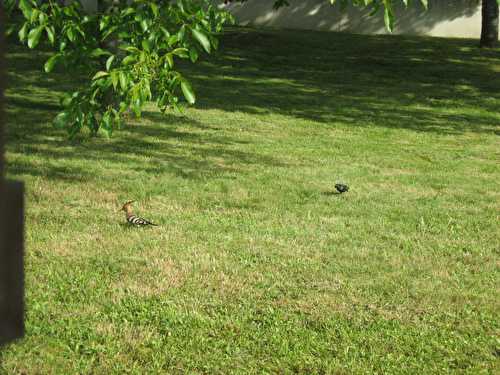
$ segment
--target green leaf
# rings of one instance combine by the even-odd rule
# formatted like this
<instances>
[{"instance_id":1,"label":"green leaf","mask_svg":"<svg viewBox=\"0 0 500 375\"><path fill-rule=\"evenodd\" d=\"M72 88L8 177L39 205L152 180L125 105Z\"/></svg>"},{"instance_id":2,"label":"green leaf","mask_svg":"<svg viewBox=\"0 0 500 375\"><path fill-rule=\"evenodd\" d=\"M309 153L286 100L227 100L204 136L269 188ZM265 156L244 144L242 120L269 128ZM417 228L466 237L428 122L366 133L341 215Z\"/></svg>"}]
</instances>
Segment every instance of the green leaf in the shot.
<instances>
[{"instance_id":1,"label":"green leaf","mask_svg":"<svg viewBox=\"0 0 500 375\"><path fill-rule=\"evenodd\" d=\"M24 23L23 27L19 30L18 34L20 41L24 41L26 38L28 30L28 22Z\"/></svg>"},{"instance_id":2,"label":"green leaf","mask_svg":"<svg viewBox=\"0 0 500 375\"><path fill-rule=\"evenodd\" d=\"M115 90L117 89L119 79L119 75L117 71L113 71L110 73L111 77L112 84Z\"/></svg>"},{"instance_id":3,"label":"green leaf","mask_svg":"<svg viewBox=\"0 0 500 375\"><path fill-rule=\"evenodd\" d=\"M74 42L75 40L75 36L76 38L74 30L71 28L69 28L66 33L68 38L71 42Z\"/></svg>"},{"instance_id":4,"label":"green leaf","mask_svg":"<svg viewBox=\"0 0 500 375\"><path fill-rule=\"evenodd\" d=\"M155 17L158 17L159 13L158 6L154 3L150 3L150 7Z\"/></svg>"},{"instance_id":5,"label":"green leaf","mask_svg":"<svg viewBox=\"0 0 500 375\"><path fill-rule=\"evenodd\" d=\"M173 35L169 37L167 42L169 46L171 46L178 42L179 40L178 36L177 35Z\"/></svg>"},{"instance_id":6,"label":"green leaf","mask_svg":"<svg viewBox=\"0 0 500 375\"><path fill-rule=\"evenodd\" d=\"M388 30L392 32L394 27L394 15L391 7L390 0L384 0L385 7L384 10L384 22L387 29Z\"/></svg>"},{"instance_id":7,"label":"green leaf","mask_svg":"<svg viewBox=\"0 0 500 375\"><path fill-rule=\"evenodd\" d=\"M184 5L182 0L178 0L177 3L178 8L180 9L181 13L185 13Z\"/></svg>"},{"instance_id":8,"label":"green leaf","mask_svg":"<svg viewBox=\"0 0 500 375\"><path fill-rule=\"evenodd\" d=\"M55 40L54 32L54 28L52 27L47 26L46 28L45 26L45 30L47 34L49 40L52 45L54 44Z\"/></svg>"},{"instance_id":9,"label":"green leaf","mask_svg":"<svg viewBox=\"0 0 500 375\"><path fill-rule=\"evenodd\" d=\"M140 99L138 98L136 98L132 104L132 108L136 117L140 117L141 115L141 110L142 104Z\"/></svg>"},{"instance_id":10,"label":"green leaf","mask_svg":"<svg viewBox=\"0 0 500 375\"><path fill-rule=\"evenodd\" d=\"M92 80L96 80L109 75L109 73L104 71L100 71L96 73L92 79Z\"/></svg>"},{"instance_id":11,"label":"green leaf","mask_svg":"<svg viewBox=\"0 0 500 375\"><path fill-rule=\"evenodd\" d=\"M46 14L42 12L40 12L38 16L38 20L41 25L45 24L48 18L47 14Z\"/></svg>"},{"instance_id":12,"label":"green leaf","mask_svg":"<svg viewBox=\"0 0 500 375\"><path fill-rule=\"evenodd\" d=\"M44 27L42 26L40 26L36 28L31 30L28 35L28 46L29 48L33 48L37 46L39 42L40 37Z\"/></svg>"},{"instance_id":13,"label":"green leaf","mask_svg":"<svg viewBox=\"0 0 500 375\"><path fill-rule=\"evenodd\" d=\"M106 64L106 70L109 71L112 63L114 61L115 57L116 56L112 55L107 59Z\"/></svg>"},{"instance_id":14,"label":"green leaf","mask_svg":"<svg viewBox=\"0 0 500 375\"><path fill-rule=\"evenodd\" d=\"M105 50L101 48L97 48L93 50L92 51L90 55L92 57L97 57L106 55L108 56L112 54L110 52Z\"/></svg>"},{"instance_id":15,"label":"green leaf","mask_svg":"<svg viewBox=\"0 0 500 375\"><path fill-rule=\"evenodd\" d=\"M189 104L194 104L196 100L196 98L191 86L187 80L183 79L181 81L181 89L183 93L184 97L185 97Z\"/></svg>"},{"instance_id":16,"label":"green leaf","mask_svg":"<svg viewBox=\"0 0 500 375\"><path fill-rule=\"evenodd\" d=\"M109 36L113 34L118 28L117 26L113 26L107 30L106 31L102 36L102 40L104 40Z\"/></svg>"},{"instance_id":17,"label":"green leaf","mask_svg":"<svg viewBox=\"0 0 500 375\"><path fill-rule=\"evenodd\" d=\"M29 19L31 23L35 23L37 19L40 12L39 10L35 8L36 9L32 9L31 14Z\"/></svg>"},{"instance_id":18,"label":"green leaf","mask_svg":"<svg viewBox=\"0 0 500 375\"><path fill-rule=\"evenodd\" d=\"M188 55L188 50L185 48L177 48L173 50L172 49L171 54L176 55L182 58L186 58L190 55Z\"/></svg>"},{"instance_id":19,"label":"green leaf","mask_svg":"<svg viewBox=\"0 0 500 375\"><path fill-rule=\"evenodd\" d=\"M149 40L142 40L141 44L144 50L149 52L151 48L151 46L149 42L147 41Z\"/></svg>"},{"instance_id":20,"label":"green leaf","mask_svg":"<svg viewBox=\"0 0 500 375\"><path fill-rule=\"evenodd\" d=\"M122 101L119 104L119 113L124 113L128 108L128 106L126 102Z\"/></svg>"},{"instance_id":21,"label":"green leaf","mask_svg":"<svg viewBox=\"0 0 500 375\"><path fill-rule=\"evenodd\" d=\"M372 16L376 14L380 8L380 4L378 2L373 4L372 9L369 14L369 16Z\"/></svg>"},{"instance_id":22,"label":"green leaf","mask_svg":"<svg viewBox=\"0 0 500 375\"><path fill-rule=\"evenodd\" d=\"M12 34L15 30L16 29L16 25L10 25L5 31L5 35L8 36L12 35Z\"/></svg>"},{"instance_id":23,"label":"green leaf","mask_svg":"<svg viewBox=\"0 0 500 375\"><path fill-rule=\"evenodd\" d=\"M185 36L186 27L185 23L184 25L182 25L178 33L177 32L178 39L179 41L183 41Z\"/></svg>"},{"instance_id":24,"label":"green leaf","mask_svg":"<svg viewBox=\"0 0 500 375\"><path fill-rule=\"evenodd\" d=\"M44 69L46 73L48 73L52 71L57 61L61 56L60 54L55 54L48 59L44 65Z\"/></svg>"},{"instance_id":25,"label":"green leaf","mask_svg":"<svg viewBox=\"0 0 500 375\"><path fill-rule=\"evenodd\" d=\"M19 7L21 10L23 14L23 16L27 19L31 19L32 7L29 1L27 0L20 0L19 3Z\"/></svg>"},{"instance_id":26,"label":"green leaf","mask_svg":"<svg viewBox=\"0 0 500 375\"><path fill-rule=\"evenodd\" d=\"M162 33L158 31L154 31L150 33L147 39L149 43L155 44L156 42L162 38Z\"/></svg>"},{"instance_id":27,"label":"green leaf","mask_svg":"<svg viewBox=\"0 0 500 375\"><path fill-rule=\"evenodd\" d=\"M173 68L174 64L173 57L171 53L170 53L166 54L166 56L167 62L170 68Z\"/></svg>"},{"instance_id":28,"label":"green leaf","mask_svg":"<svg viewBox=\"0 0 500 375\"><path fill-rule=\"evenodd\" d=\"M90 103L96 105L97 103L96 104L95 100L97 96L101 91L99 86L97 85L94 90L91 96L91 98Z\"/></svg>"},{"instance_id":29,"label":"green leaf","mask_svg":"<svg viewBox=\"0 0 500 375\"><path fill-rule=\"evenodd\" d=\"M70 119L70 116L68 112L64 111L60 113L54 118L53 123L56 128L63 128L66 126Z\"/></svg>"},{"instance_id":30,"label":"green leaf","mask_svg":"<svg viewBox=\"0 0 500 375\"><path fill-rule=\"evenodd\" d=\"M131 14L135 13L135 9L130 7L126 9L121 12L121 16L124 17Z\"/></svg>"},{"instance_id":31,"label":"green leaf","mask_svg":"<svg viewBox=\"0 0 500 375\"><path fill-rule=\"evenodd\" d=\"M128 65L134 62L135 60L136 62L136 56L132 55L129 55L125 57L122 61L122 65Z\"/></svg>"},{"instance_id":32,"label":"green leaf","mask_svg":"<svg viewBox=\"0 0 500 375\"><path fill-rule=\"evenodd\" d=\"M112 122L111 117L109 112L106 112L102 118L101 123L101 128L104 132L107 137L110 137L112 132Z\"/></svg>"},{"instance_id":33,"label":"green leaf","mask_svg":"<svg viewBox=\"0 0 500 375\"><path fill-rule=\"evenodd\" d=\"M145 99L144 99L145 101L153 99L152 98L152 94L150 84L148 79L144 79L146 80L143 80L143 95Z\"/></svg>"},{"instance_id":34,"label":"green leaf","mask_svg":"<svg viewBox=\"0 0 500 375\"><path fill-rule=\"evenodd\" d=\"M189 53L190 59L193 63L197 61L198 57L198 52L193 48L191 49L190 49Z\"/></svg>"},{"instance_id":35,"label":"green leaf","mask_svg":"<svg viewBox=\"0 0 500 375\"><path fill-rule=\"evenodd\" d=\"M127 89L128 85L128 80L126 74L122 71L120 71L119 75L119 79L120 85L123 91L125 91Z\"/></svg>"},{"instance_id":36,"label":"green leaf","mask_svg":"<svg viewBox=\"0 0 500 375\"><path fill-rule=\"evenodd\" d=\"M105 29L108 26L111 19L110 16L104 16L100 21L99 26L99 30L101 31Z\"/></svg>"},{"instance_id":37,"label":"green leaf","mask_svg":"<svg viewBox=\"0 0 500 375\"><path fill-rule=\"evenodd\" d=\"M99 129L99 125L97 120L93 114L89 117L88 125L91 130L93 134L97 134L97 133Z\"/></svg>"},{"instance_id":38,"label":"green leaf","mask_svg":"<svg viewBox=\"0 0 500 375\"><path fill-rule=\"evenodd\" d=\"M133 53L136 53L140 51L137 47L129 45L120 45L119 48L125 51Z\"/></svg>"},{"instance_id":39,"label":"green leaf","mask_svg":"<svg viewBox=\"0 0 500 375\"><path fill-rule=\"evenodd\" d=\"M68 107L72 100L72 96L66 93L60 100L61 105L65 107Z\"/></svg>"},{"instance_id":40,"label":"green leaf","mask_svg":"<svg viewBox=\"0 0 500 375\"><path fill-rule=\"evenodd\" d=\"M84 30L80 27L81 26L77 24L75 28L75 29L81 36L85 38L85 34Z\"/></svg>"},{"instance_id":41,"label":"green leaf","mask_svg":"<svg viewBox=\"0 0 500 375\"><path fill-rule=\"evenodd\" d=\"M167 29L162 26L160 26L160 30L161 30L165 38L169 38L170 36L170 34Z\"/></svg>"},{"instance_id":42,"label":"green leaf","mask_svg":"<svg viewBox=\"0 0 500 375\"><path fill-rule=\"evenodd\" d=\"M194 38L198 41L208 54L209 52L210 54L211 46L210 41L206 35L200 31L195 29L192 29L192 34Z\"/></svg>"},{"instance_id":43,"label":"green leaf","mask_svg":"<svg viewBox=\"0 0 500 375\"><path fill-rule=\"evenodd\" d=\"M174 102L170 103L172 107L173 107L175 111L181 114L183 114L184 113L183 108L183 107Z\"/></svg>"},{"instance_id":44,"label":"green leaf","mask_svg":"<svg viewBox=\"0 0 500 375\"><path fill-rule=\"evenodd\" d=\"M219 43L218 39L214 37L211 36L210 38L212 45L214 49L218 49Z\"/></svg>"},{"instance_id":45,"label":"green leaf","mask_svg":"<svg viewBox=\"0 0 500 375\"><path fill-rule=\"evenodd\" d=\"M111 138L112 134L112 128L107 128L103 126L101 126L100 129L104 134L106 137L107 138Z\"/></svg>"},{"instance_id":46,"label":"green leaf","mask_svg":"<svg viewBox=\"0 0 500 375\"><path fill-rule=\"evenodd\" d=\"M428 0L421 0L422 3L426 10L427 8L428 10ZM499 4L500 6L500 0L497 0L497 1Z\"/></svg>"}]
</instances>

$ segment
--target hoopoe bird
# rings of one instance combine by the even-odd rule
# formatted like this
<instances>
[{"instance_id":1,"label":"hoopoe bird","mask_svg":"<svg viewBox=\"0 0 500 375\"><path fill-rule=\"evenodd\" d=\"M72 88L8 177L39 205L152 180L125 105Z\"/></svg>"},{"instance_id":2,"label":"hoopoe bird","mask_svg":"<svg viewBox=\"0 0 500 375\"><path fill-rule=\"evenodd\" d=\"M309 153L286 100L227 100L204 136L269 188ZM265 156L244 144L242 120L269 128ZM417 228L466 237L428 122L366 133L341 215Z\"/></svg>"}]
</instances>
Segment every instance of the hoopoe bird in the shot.
<instances>
[{"instance_id":1,"label":"hoopoe bird","mask_svg":"<svg viewBox=\"0 0 500 375\"><path fill-rule=\"evenodd\" d=\"M120 210L125 212L127 222L130 224L137 226L146 226L148 225L157 226L157 224L155 224L143 218L139 217L134 214L133 215L131 204L135 202L133 201L129 201L124 204Z\"/></svg>"}]
</instances>

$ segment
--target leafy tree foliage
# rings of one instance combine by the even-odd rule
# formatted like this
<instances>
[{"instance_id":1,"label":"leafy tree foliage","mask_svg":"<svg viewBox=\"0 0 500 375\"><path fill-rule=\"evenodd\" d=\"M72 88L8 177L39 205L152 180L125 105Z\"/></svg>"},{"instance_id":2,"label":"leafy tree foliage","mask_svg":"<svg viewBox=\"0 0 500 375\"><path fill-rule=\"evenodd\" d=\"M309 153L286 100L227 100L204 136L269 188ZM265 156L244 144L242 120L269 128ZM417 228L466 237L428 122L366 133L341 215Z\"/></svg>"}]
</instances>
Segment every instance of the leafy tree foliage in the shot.
<instances>
[{"instance_id":1,"label":"leafy tree foliage","mask_svg":"<svg viewBox=\"0 0 500 375\"><path fill-rule=\"evenodd\" d=\"M17 4L10 0L7 4L11 10L18 6L23 16L17 30L19 39L31 48L36 48L44 40L52 47L53 52L43 67L48 74L59 64L71 69L78 67L90 72L88 84L80 90L66 95L62 100L64 109L54 120L55 125L67 129L71 138L87 127L94 135L100 130L109 135L121 124L125 115L131 110L139 117L145 102L155 101L162 112L171 107L181 110L181 97L191 104L195 102L195 94L189 82L177 68L176 59L189 59L195 63L203 52L209 53L218 47L217 35L221 32L224 23L233 20L227 12L218 10L209 0L179 0L174 3L160 0L104 1L100 3L100 13L86 14L78 0L65 5L55 0L19 0Z\"/></svg>"},{"instance_id":2,"label":"leafy tree foliage","mask_svg":"<svg viewBox=\"0 0 500 375\"><path fill-rule=\"evenodd\" d=\"M22 13L22 21L16 25L19 39L31 48L35 48L43 42L51 46L53 52L43 67L48 74L58 65L90 72L88 84L80 90L66 95L62 100L64 109L54 120L55 125L67 129L71 138L87 127L93 135L102 130L108 136L121 125L125 115L131 111L140 116L144 103L154 100L162 111L172 108L181 110L183 99L188 103L194 104L196 96L189 82L178 69L177 59L190 59L194 64L202 53L209 53L218 47L217 37L226 22L234 22L230 14L217 8L211 0L99 0L99 11L91 14L85 12L79 1L49 0L2 0L11 14L16 7ZM372 14L382 10L387 29L393 30L395 21L393 5L400 1L407 7L411 1L418 1L427 7L428 0L325 0L331 2L372 8ZM273 0L275 8L288 5L288 0ZM244 2L249 0L219 0L223 2L239 1Z\"/></svg>"}]
</instances>

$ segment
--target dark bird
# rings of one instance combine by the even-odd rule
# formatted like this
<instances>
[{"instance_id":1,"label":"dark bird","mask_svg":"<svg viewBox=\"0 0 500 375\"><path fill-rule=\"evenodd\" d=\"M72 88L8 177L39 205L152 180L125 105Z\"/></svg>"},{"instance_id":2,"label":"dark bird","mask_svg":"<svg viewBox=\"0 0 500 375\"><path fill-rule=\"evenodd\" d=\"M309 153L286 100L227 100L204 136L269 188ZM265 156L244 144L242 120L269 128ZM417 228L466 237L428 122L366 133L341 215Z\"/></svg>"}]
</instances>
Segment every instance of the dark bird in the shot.
<instances>
[{"instance_id":1,"label":"dark bird","mask_svg":"<svg viewBox=\"0 0 500 375\"><path fill-rule=\"evenodd\" d=\"M124 204L120 210L125 212L127 222L132 225L139 226L146 226L148 225L157 226L157 224L155 224L143 218L139 217L134 214L133 215L131 204L135 201L129 201Z\"/></svg>"},{"instance_id":2,"label":"dark bird","mask_svg":"<svg viewBox=\"0 0 500 375\"><path fill-rule=\"evenodd\" d=\"M341 194L348 191L349 189L349 187L347 185L339 183L338 182L335 186L336 190Z\"/></svg>"}]
</instances>

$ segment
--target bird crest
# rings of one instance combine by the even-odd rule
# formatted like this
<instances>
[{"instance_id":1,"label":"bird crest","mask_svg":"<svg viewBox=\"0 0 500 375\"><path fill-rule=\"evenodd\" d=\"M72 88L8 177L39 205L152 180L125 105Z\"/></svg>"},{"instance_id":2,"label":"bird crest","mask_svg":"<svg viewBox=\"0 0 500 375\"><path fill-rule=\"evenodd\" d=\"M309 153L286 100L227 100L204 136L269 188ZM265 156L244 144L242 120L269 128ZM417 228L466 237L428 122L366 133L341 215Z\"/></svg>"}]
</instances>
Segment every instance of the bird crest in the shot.
<instances>
[{"instance_id":1,"label":"bird crest","mask_svg":"<svg viewBox=\"0 0 500 375\"><path fill-rule=\"evenodd\" d=\"M124 203L122 207L119 211L124 211L126 212L130 210L131 208L131 204L135 202L133 201L126 201L128 202Z\"/></svg>"}]
</instances>

